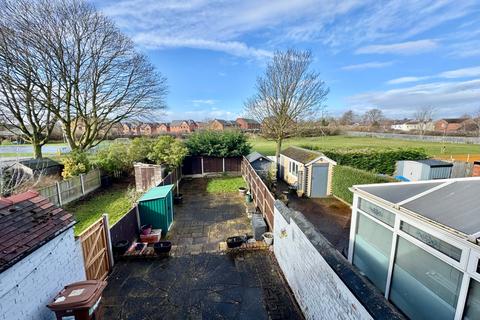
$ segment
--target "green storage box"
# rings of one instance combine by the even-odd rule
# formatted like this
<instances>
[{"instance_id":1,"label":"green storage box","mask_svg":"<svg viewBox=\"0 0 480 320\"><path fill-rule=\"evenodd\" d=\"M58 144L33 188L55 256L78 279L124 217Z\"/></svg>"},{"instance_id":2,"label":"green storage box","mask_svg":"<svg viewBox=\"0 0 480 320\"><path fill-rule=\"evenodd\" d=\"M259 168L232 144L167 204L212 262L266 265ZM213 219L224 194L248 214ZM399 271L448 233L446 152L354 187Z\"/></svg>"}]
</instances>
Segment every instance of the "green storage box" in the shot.
<instances>
[{"instance_id":1,"label":"green storage box","mask_svg":"<svg viewBox=\"0 0 480 320\"><path fill-rule=\"evenodd\" d=\"M173 208L173 192L174 184L158 187L154 187L147 191L139 200L138 207L141 225L152 225L153 229L161 229L164 236L170 228L173 222L174 209Z\"/></svg>"}]
</instances>

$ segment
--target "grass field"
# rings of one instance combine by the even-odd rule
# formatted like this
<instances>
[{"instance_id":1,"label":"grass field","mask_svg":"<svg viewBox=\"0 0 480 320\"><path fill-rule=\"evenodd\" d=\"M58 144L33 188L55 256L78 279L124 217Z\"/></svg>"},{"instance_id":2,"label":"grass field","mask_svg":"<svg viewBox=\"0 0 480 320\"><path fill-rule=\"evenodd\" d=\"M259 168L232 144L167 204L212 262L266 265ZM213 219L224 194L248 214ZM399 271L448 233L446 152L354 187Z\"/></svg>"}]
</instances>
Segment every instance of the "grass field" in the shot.
<instances>
[{"instance_id":1,"label":"grass field","mask_svg":"<svg viewBox=\"0 0 480 320\"><path fill-rule=\"evenodd\" d=\"M291 146L295 146L308 145L317 146L319 150L326 149L334 149L338 148L347 149L353 149L372 148L379 149L389 147L394 148L415 147L424 148L430 156L440 156L462 154L480 154L480 145L466 144L446 144L430 142L411 141L392 139L385 139L366 137L336 136L327 136L323 137L291 138L284 141L282 145L282 149ZM266 155L275 155L275 143L260 137L256 137L249 140L254 150ZM442 154L442 148L445 144L445 153Z\"/></svg>"},{"instance_id":2,"label":"grass field","mask_svg":"<svg viewBox=\"0 0 480 320\"><path fill-rule=\"evenodd\" d=\"M110 226L116 222L126 214L133 204L134 200L128 191L129 185L121 183L123 184L113 184L111 187L95 192L83 199L67 205L65 209L74 215L77 222L75 226L75 235L78 235L90 225L101 217L103 213L107 213L109 216L109 222Z\"/></svg>"},{"instance_id":3,"label":"grass field","mask_svg":"<svg viewBox=\"0 0 480 320\"><path fill-rule=\"evenodd\" d=\"M220 178L215 178L209 179L207 186L207 193L222 193L237 192L239 187L245 187L245 182L242 177L224 177Z\"/></svg>"}]
</instances>

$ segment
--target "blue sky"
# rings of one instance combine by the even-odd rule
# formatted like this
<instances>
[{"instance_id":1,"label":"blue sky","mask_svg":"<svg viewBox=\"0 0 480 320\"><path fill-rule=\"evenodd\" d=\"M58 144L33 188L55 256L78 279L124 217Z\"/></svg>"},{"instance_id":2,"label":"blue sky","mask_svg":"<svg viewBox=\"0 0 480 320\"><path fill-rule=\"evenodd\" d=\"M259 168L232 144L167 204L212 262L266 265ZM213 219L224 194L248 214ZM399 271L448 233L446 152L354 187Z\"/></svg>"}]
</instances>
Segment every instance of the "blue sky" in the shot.
<instances>
[{"instance_id":1,"label":"blue sky","mask_svg":"<svg viewBox=\"0 0 480 320\"><path fill-rule=\"evenodd\" d=\"M327 103L329 115L337 115L350 108L360 113L376 106L392 117L410 117L419 107L434 106L436 117L455 116L474 112L480 108L480 2L476 0L446 0L424 1L417 0L371 1L346 0L340 1L279 0L275 1L245 0L212 1L196 0L173 1L169 0L94 1L96 7L112 18L122 30L134 40L139 49L146 53L154 64L168 79L169 87L167 120L187 118L198 120L217 118L232 119L243 114L243 102L254 93L256 77L264 71L265 64L275 51L289 48L310 49L314 55L313 69L320 72L330 89Z\"/></svg>"}]
</instances>

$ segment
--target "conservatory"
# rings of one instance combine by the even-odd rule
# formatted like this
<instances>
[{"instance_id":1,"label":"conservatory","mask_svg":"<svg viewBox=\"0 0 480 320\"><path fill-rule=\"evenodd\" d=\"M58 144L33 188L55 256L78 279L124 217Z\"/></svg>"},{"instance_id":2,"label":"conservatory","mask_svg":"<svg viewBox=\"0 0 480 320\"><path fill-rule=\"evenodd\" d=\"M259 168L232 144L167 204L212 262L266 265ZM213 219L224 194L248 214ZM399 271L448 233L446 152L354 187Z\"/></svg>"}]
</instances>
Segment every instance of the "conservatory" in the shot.
<instances>
[{"instance_id":1,"label":"conservatory","mask_svg":"<svg viewBox=\"0 0 480 320\"><path fill-rule=\"evenodd\" d=\"M354 194L348 260L400 310L411 319L480 319L480 178L463 178L442 180L364 185L353 186L351 190Z\"/></svg>"}]
</instances>

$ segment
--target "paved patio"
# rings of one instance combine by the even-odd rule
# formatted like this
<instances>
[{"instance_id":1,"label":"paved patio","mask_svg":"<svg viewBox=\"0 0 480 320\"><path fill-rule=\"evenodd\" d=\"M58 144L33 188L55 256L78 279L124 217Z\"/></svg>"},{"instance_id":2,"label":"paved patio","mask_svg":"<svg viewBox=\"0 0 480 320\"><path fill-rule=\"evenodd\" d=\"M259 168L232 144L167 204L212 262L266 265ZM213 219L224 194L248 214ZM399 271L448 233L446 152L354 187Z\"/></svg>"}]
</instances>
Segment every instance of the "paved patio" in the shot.
<instances>
[{"instance_id":1,"label":"paved patio","mask_svg":"<svg viewBox=\"0 0 480 320\"><path fill-rule=\"evenodd\" d=\"M197 255L185 255L181 257L168 257L163 259L122 261L116 264L112 273L107 280L108 284L103 297L104 319L228 319L304 319L284 280L273 254L267 250L256 250L254 251L241 251L225 254L214 254L204 253Z\"/></svg>"},{"instance_id":2,"label":"paved patio","mask_svg":"<svg viewBox=\"0 0 480 320\"><path fill-rule=\"evenodd\" d=\"M172 241L172 256L181 256L187 254L211 253L218 252L226 248L225 242L227 237L238 235L252 234L250 221L247 217L244 202L244 198L237 193L214 194L206 192L208 179L192 179L183 182L179 190L183 195L183 203L174 207L174 223L171 229L167 234L167 238Z\"/></svg>"}]
</instances>

